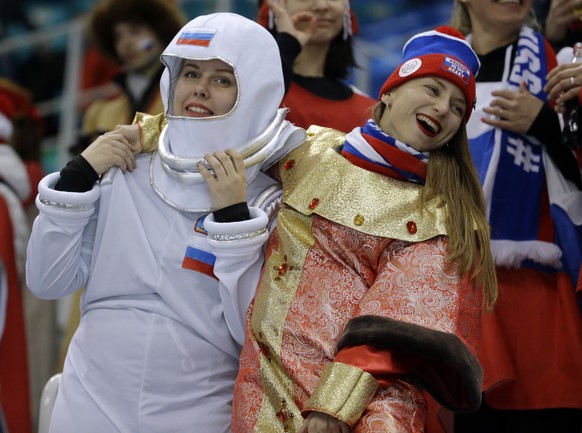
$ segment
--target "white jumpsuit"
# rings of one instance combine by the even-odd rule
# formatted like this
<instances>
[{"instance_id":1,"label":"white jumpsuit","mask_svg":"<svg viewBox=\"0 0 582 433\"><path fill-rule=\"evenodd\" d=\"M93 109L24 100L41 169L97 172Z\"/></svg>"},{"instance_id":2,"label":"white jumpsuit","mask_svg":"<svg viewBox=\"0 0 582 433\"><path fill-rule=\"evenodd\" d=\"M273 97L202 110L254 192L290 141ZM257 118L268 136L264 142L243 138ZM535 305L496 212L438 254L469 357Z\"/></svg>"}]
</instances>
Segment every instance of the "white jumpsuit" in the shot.
<instances>
[{"instance_id":1,"label":"white jumpsuit","mask_svg":"<svg viewBox=\"0 0 582 433\"><path fill-rule=\"evenodd\" d=\"M39 297L52 300L63 297L83 287L80 324L70 344L50 426L50 433L181 433L190 432L221 433L230 432L232 394L244 332L245 313L256 289L263 260L263 245L267 239L268 215L252 204L271 194L276 182L260 172L304 139L305 131L284 120L285 110L279 108L284 92L280 55L273 37L257 23L234 14L223 13L197 17L181 29L161 56L166 67L160 83L167 123L160 136L157 151L137 157L137 168L128 174L111 168L90 191L78 193L54 190L60 173L50 174L40 182L37 204L40 210L28 247L27 278L30 289ZM184 59L204 60L219 59L232 66L238 85L238 97L232 109L226 115L202 118L175 117L171 109L175 83ZM229 148L239 149L245 160L250 220L231 223L214 223L208 189L195 169L203 154ZM144 137L153 131L144 128Z\"/></svg>"},{"instance_id":2,"label":"white jumpsuit","mask_svg":"<svg viewBox=\"0 0 582 433\"><path fill-rule=\"evenodd\" d=\"M153 193L149 181L149 160L153 155L146 154L138 158L136 171L124 175L118 170L111 184L96 186L88 193L73 193L51 190L58 177L57 173L47 176L41 183L38 205L41 213L35 223L28 251L28 283L37 296L48 299L60 298L85 285L80 325L71 342L49 431L56 433L104 432L182 432L187 431L230 432L231 403L234 383L237 372L244 314L255 289L262 262L261 248L267 233L242 241L248 245L244 258L247 268L237 267L237 257L217 259L214 271L221 281L204 273L181 267L187 247L213 254L206 235L195 230L197 220L206 214L177 212ZM255 218L236 224L244 231L252 232L265 226L266 215L258 209L250 208ZM261 174L254 182L259 189L274 183ZM237 272L221 272L220 266L237 268ZM71 205L67 207L54 207L45 200ZM231 293L228 288L239 286L244 290Z\"/></svg>"}]
</instances>

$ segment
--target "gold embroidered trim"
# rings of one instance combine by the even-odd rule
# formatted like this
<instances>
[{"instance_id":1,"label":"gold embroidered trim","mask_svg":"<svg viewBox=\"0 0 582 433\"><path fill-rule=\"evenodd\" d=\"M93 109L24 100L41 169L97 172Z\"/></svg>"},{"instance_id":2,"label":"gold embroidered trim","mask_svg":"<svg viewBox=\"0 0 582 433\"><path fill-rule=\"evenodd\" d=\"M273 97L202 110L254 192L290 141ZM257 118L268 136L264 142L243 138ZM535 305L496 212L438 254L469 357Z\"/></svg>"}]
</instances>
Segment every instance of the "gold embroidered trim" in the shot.
<instances>
[{"instance_id":1,"label":"gold embroidered trim","mask_svg":"<svg viewBox=\"0 0 582 433\"><path fill-rule=\"evenodd\" d=\"M306 254L315 241L311 233L311 223L309 218L287 208L278 212L277 231L281 243L287 247L284 253L280 250L274 251L265 264L265 268L260 287L255 298L251 322L252 332L262 351L260 365L263 388L265 394L255 428L255 432L290 431L298 431L303 421L299 409L295 403L294 388L293 381L281 363L282 335L289 310L301 278L301 265L305 260ZM277 416L282 409L284 404L285 417ZM280 271L283 264L286 265L284 274Z\"/></svg>"},{"instance_id":2,"label":"gold embroidered trim","mask_svg":"<svg viewBox=\"0 0 582 433\"><path fill-rule=\"evenodd\" d=\"M356 424L366 407L373 397L378 387L378 382L372 375L356 367L337 362L332 362L326 366L314 391L304 411L319 411L333 416L347 423L352 427Z\"/></svg>"},{"instance_id":3,"label":"gold embroidered trim","mask_svg":"<svg viewBox=\"0 0 582 433\"><path fill-rule=\"evenodd\" d=\"M344 143L345 135L333 129L311 126L306 143L291 152L282 159L279 167L285 189L283 201L304 215L317 214L325 218L358 231L373 235L413 242L422 241L440 235L446 235L445 220L446 209L438 198L428 201L423 209L421 201L423 186L397 180L353 165L339 153L338 148ZM414 223L414 230L409 229Z\"/></svg>"}]
</instances>

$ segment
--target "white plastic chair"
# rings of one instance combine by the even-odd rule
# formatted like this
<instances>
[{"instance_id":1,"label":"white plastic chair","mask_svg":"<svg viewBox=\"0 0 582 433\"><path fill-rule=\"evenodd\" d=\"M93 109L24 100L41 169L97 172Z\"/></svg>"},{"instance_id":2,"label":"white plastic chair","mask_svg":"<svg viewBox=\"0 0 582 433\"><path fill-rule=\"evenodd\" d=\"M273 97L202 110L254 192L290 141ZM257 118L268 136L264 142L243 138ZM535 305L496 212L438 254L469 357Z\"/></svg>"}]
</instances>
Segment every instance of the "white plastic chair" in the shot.
<instances>
[{"instance_id":1,"label":"white plastic chair","mask_svg":"<svg viewBox=\"0 0 582 433\"><path fill-rule=\"evenodd\" d=\"M50 378L45 385L41 394L39 414L38 433L48 433L51 418L54 404L58 390L62 373L57 373Z\"/></svg>"}]
</instances>

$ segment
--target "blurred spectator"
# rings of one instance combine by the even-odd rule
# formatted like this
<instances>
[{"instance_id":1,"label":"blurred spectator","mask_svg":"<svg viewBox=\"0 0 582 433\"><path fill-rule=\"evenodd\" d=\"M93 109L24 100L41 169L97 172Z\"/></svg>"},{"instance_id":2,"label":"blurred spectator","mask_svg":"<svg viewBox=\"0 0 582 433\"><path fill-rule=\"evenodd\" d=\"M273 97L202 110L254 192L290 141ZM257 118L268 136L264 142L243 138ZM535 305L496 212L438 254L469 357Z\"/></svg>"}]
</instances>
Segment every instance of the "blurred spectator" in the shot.
<instances>
[{"instance_id":1,"label":"blurred spectator","mask_svg":"<svg viewBox=\"0 0 582 433\"><path fill-rule=\"evenodd\" d=\"M85 49L82 68L81 89L86 90L90 90L108 84L113 84L117 75L121 73L121 66L115 61L106 56L96 48L95 43L88 41Z\"/></svg>"},{"instance_id":2,"label":"blurred spectator","mask_svg":"<svg viewBox=\"0 0 582 433\"><path fill-rule=\"evenodd\" d=\"M357 21L348 1L319 1L305 2L297 0L289 0L279 3L274 0L259 0L259 13L258 22L272 31L276 38L281 54L285 76L286 94L282 105L291 109L285 118L296 125L307 129L312 124L334 128L346 133L366 122L371 115L371 107L376 101L353 86L348 85L344 81L356 65L353 49L353 36L357 31Z\"/></svg>"},{"instance_id":3,"label":"blurred spectator","mask_svg":"<svg viewBox=\"0 0 582 433\"><path fill-rule=\"evenodd\" d=\"M9 142L19 156L26 169L31 192L23 199L22 203L26 217L26 241L34 219L38 212L34 203L38 190L38 184L45 174L41 162L41 141L44 125L37 110L32 104L30 92L23 88L7 80L0 79L0 95L9 98L14 109L11 120L12 126L12 132ZM34 431L36 429L41 393L46 382L54 372L57 349L55 315L55 302L41 300L33 295L26 289L23 293L25 320L27 334L28 370L30 386L30 404ZM25 288L24 276L20 276L21 288Z\"/></svg>"},{"instance_id":4,"label":"blurred spectator","mask_svg":"<svg viewBox=\"0 0 582 433\"><path fill-rule=\"evenodd\" d=\"M548 74L548 81L544 89L548 94L548 98L555 103L555 110L563 115L566 111L566 101L575 101L578 105L578 126L582 125L582 63L572 63L573 51L572 47L564 47L558 54L558 59L559 65ZM576 154L579 166L582 168L582 140L580 140L577 147L573 150ZM579 129L578 136L582 138L582 133Z\"/></svg>"},{"instance_id":5,"label":"blurred spectator","mask_svg":"<svg viewBox=\"0 0 582 433\"><path fill-rule=\"evenodd\" d=\"M10 144L14 128L13 120L17 114L18 104L16 93L17 85L7 80L0 80L0 190L9 206L13 226L17 265L19 270L24 268L26 245L28 238L28 230L22 204L30 195L30 183L26 167L15 150Z\"/></svg>"},{"instance_id":6,"label":"blurred spectator","mask_svg":"<svg viewBox=\"0 0 582 433\"><path fill-rule=\"evenodd\" d=\"M0 403L6 418L7 427L10 432L31 433L31 426L27 354L22 293L19 276L23 271L26 247L29 233L22 202L30 195L30 185L26 168L15 151L9 144L13 131L13 122L18 104L9 82L4 81L0 97L0 260L6 276L5 311L4 328L0 345Z\"/></svg>"},{"instance_id":7,"label":"blurred spectator","mask_svg":"<svg viewBox=\"0 0 582 433\"><path fill-rule=\"evenodd\" d=\"M163 112L163 107L159 91L159 79L164 68L159 59L161 52L179 30L184 22L184 15L175 2L163 0L104 0L91 11L88 21L88 30L90 41L101 53L118 65L120 72L114 79L118 92L113 96L97 100L90 104L84 113L81 138L71 150L75 154L79 153L99 135L114 129L116 125L131 123L136 112L155 114ZM86 59L91 62L92 69L100 63L107 71L111 64L93 61L96 56L89 51ZM88 83L93 80L90 76L82 79Z\"/></svg>"},{"instance_id":8,"label":"blurred spectator","mask_svg":"<svg viewBox=\"0 0 582 433\"><path fill-rule=\"evenodd\" d=\"M2 195L0 195L0 351L6 352L10 349L3 348L3 336L7 318L7 303L9 294L16 293L19 291L16 266L12 227L11 219L7 204ZM5 403L0 399L0 433L8 432L4 415L5 410ZM25 423L25 415L17 416L15 421L10 424L15 425L21 422ZM3 377L2 370L0 373L0 386L4 386ZM10 403L6 407L10 410Z\"/></svg>"},{"instance_id":9,"label":"blurred spectator","mask_svg":"<svg viewBox=\"0 0 582 433\"><path fill-rule=\"evenodd\" d=\"M536 17L543 30L545 36L556 51L566 46L572 46L576 42L582 42L582 0L533 0L533 8Z\"/></svg>"},{"instance_id":10,"label":"blurred spectator","mask_svg":"<svg viewBox=\"0 0 582 433\"><path fill-rule=\"evenodd\" d=\"M41 141L44 125L36 107L32 103L32 96L30 92L24 88L8 80L0 78L0 94L11 99L11 104L14 106L11 120L12 126L12 131L9 142L25 165L28 174L30 186L30 194L23 200L23 204L26 210L33 204L37 193L37 187L38 183L44 176L44 171L41 162Z\"/></svg>"},{"instance_id":11,"label":"blurred spectator","mask_svg":"<svg viewBox=\"0 0 582 433\"><path fill-rule=\"evenodd\" d=\"M466 33L481 62L481 69L477 79L477 107L467 129L473 160L480 174L485 194L492 236L492 249L497 270L499 297L493 313L483 315L482 341L479 359L484 369L483 402L478 413L456 415L455 432L484 432L541 432L580 433L582 401L582 324L574 293L580 268L582 236L580 206L582 200L580 172L571 151L562 145L559 120L544 90L548 74L557 64L555 53L544 37L532 27L532 0L516 2L500 2L476 0L454 0L453 25Z\"/></svg>"}]
</instances>

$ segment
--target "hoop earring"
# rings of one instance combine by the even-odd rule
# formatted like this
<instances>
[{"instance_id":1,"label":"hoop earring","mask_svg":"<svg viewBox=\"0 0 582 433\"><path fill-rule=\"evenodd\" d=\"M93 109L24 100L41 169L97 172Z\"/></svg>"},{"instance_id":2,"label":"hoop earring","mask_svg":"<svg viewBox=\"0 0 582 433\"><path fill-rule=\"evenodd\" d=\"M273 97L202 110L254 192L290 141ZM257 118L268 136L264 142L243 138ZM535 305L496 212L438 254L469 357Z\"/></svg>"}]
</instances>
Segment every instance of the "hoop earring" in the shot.
<instances>
[{"instance_id":1,"label":"hoop earring","mask_svg":"<svg viewBox=\"0 0 582 433\"><path fill-rule=\"evenodd\" d=\"M343 21L343 39L344 41L348 39L349 37L353 36L352 31L352 22L351 15L350 0L345 0L344 12Z\"/></svg>"}]
</instances>

